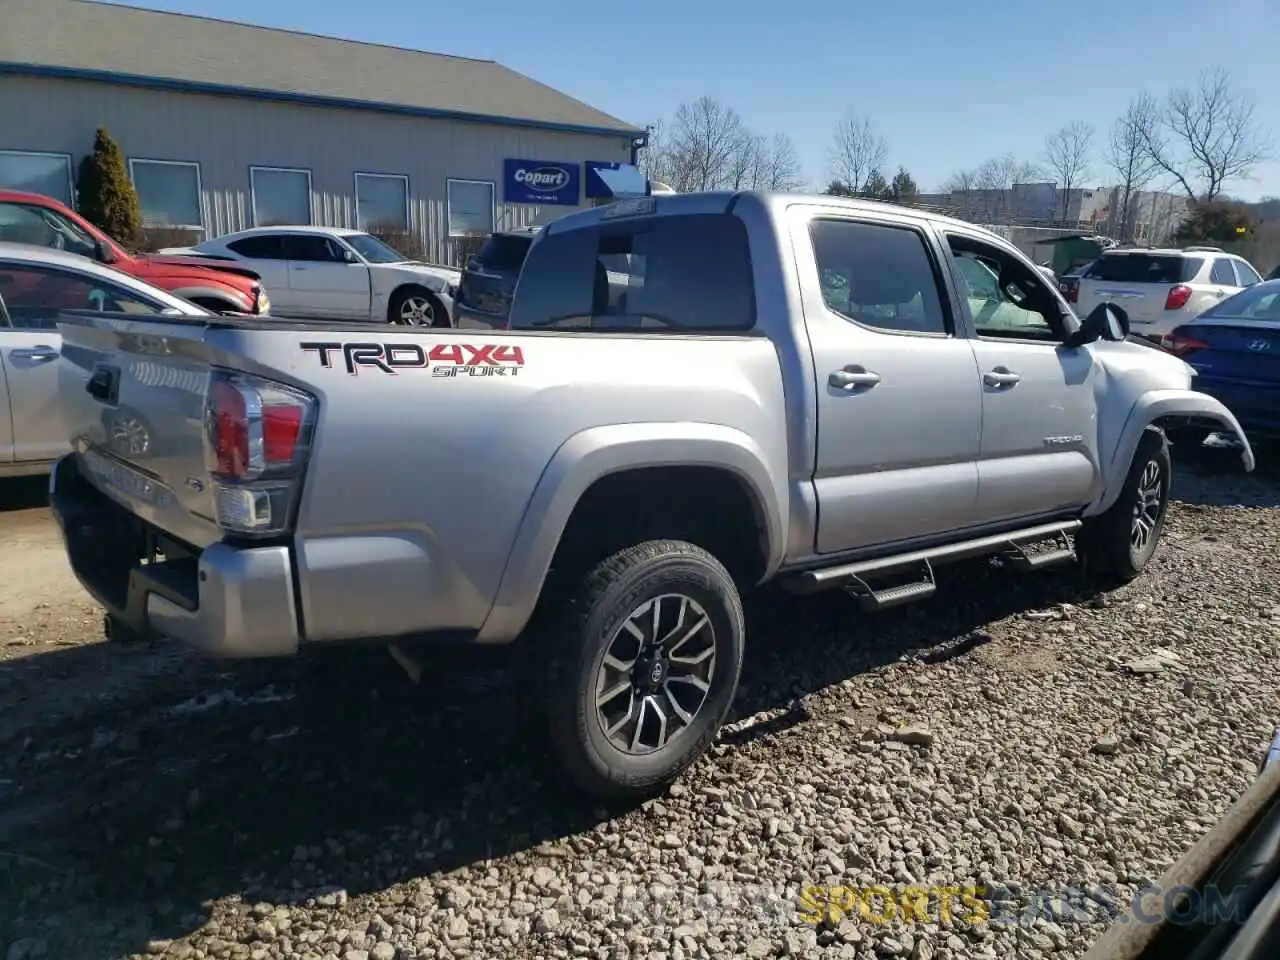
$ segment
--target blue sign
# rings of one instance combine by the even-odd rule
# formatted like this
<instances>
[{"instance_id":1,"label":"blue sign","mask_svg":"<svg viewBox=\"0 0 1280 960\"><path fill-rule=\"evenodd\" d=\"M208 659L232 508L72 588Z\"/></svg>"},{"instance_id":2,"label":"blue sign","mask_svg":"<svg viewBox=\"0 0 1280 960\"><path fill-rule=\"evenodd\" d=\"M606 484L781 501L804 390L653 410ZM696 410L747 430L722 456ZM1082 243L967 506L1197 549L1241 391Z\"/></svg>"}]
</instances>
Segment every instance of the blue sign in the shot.
<instances>
[{"instance_id":1,"label":"blue sign","mask_svg":"<svg viewBox=\"0 0 1280 960\"><path fill-rule=\"evenodd\" d=\"M504 160L504 202L511 203L576 206L580 204L580 166L576 163L571 163L508 158Z\"/></svg>"}]
</instances>

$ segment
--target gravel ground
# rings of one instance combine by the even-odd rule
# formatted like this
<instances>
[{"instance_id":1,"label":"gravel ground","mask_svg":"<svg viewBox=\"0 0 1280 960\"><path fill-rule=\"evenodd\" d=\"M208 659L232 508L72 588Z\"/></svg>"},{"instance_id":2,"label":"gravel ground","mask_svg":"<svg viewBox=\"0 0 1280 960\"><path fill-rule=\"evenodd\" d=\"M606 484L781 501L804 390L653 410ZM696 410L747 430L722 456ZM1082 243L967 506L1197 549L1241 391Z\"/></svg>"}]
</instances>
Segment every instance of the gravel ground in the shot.
<instances>
[{"instance_id":1,"label":"gravel ground","mask_svg":"<svg viewBox=\"0 0 1280 960\"><path fill-rule=\"evenodd\" d=\"M176 958L640 957L797 956L935 958L1077 956L1106 928L1105 905L1037 900L1037 893L1112 887L1122 902L1136 886L1156 880L1247 788L1280 715L1280 598L1277 594L1280 482L1218 473L1214 460L1180 472L1165 541L1149 574L1123 590L1095 596L1068 570L1023 576L985 562L948 569L939 596L924 604L868 617L837 595L802 601L763 593L750 604L750 653L734 721L706 758L666 796L631 810L592 809L560 786L541 737L525 721L529 692L520 677L494 673L477 653L440 655L420 689L411 686L383 654L350 654L336 673L301 662L212 664L171 649L107 647L93 606L74 588L0 621L0 947L9 960L154 955ZM832 916L820 927L803 922L800 887L850 885L984 886L984 909L1003 916L1041 904L1020 923L985 922L957 898L945 918L934 901L911 924Z\"/></svg>"}]
</instances>

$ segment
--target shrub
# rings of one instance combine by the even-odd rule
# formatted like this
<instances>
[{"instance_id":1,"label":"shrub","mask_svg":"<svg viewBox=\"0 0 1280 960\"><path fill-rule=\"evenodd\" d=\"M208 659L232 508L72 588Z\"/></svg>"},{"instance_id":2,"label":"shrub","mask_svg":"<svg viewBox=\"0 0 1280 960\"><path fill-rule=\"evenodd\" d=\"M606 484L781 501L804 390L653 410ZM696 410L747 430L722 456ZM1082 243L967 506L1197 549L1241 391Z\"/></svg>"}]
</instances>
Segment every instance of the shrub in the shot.
<instances>
[{"instance_id":1,"label":"shrub","mask_svg":"<svg viewBox=\"0 0 1280 960\"><path fill-rule=\"evenodd\" d=\"M122 151L104 128L99 127L96 134L93 152L83 158L79 168L78 189L78 209L83 216L128 249L136 249L141 240L142 225L140 207L136 191L127 171Z\"/></svg>"}]
</instances>

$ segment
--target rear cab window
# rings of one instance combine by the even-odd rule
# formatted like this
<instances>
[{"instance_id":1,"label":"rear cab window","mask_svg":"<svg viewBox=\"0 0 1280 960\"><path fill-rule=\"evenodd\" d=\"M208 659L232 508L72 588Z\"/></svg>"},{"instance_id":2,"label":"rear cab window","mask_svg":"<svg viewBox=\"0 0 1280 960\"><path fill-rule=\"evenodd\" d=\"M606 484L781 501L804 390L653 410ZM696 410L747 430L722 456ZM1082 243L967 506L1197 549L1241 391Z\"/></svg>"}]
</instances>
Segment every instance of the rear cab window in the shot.
<instances>
[{"instance_id":1,"label":"rear cab window","mask_svg":"<svg viewBox=\"0 0 1280 960\"><path fill-rule=\"evenodd\" d=\"M1187 283L1196 277L1204 263L1203 258L1185 257L1173 254L1121 253L1108 253L1101 256L1084 274L1085 279L1109 282L1166 284Z\"/></svg>"},{"instance_id":2,"label":"rear cab window","mask_svg":"<svg viewBox=\"0 0 1280 960\"><path fill-rule=\"evenodd\" d=\"M755 326L755 300L749 244L744 224L731 214L680 214L601 223L543 237L531 247L520 277L510 315L510 329L664 333L729 333L746 331Z\"/></svg>"}]
</instances>

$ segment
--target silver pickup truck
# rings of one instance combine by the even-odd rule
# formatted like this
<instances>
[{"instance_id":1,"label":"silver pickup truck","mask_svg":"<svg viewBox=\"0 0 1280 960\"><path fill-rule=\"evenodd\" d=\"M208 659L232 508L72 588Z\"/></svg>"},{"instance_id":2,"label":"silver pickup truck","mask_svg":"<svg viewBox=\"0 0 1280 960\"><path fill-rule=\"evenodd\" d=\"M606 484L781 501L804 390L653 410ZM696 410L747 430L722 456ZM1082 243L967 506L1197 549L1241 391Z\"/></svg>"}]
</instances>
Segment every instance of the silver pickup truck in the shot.
<instances>
[{"instance_id":1,"label":"silver pickup truck","mask_svg":"<svg viewBox=\"0 0 1280 960\"><path fill-rule=\"evenodd\" d=\"M1034 264L998 237L965 223L879 203L741 192L637 198L559 218L541 232L527 255L505 331L387 329L275 319L65 316L62 399L75 451L56 466L51 495L74 569L120 632L167 636L225 657L283 656L348 641L464 640L536 650L552 738L572 780L593 794L636 797L660 789L707 748L733 700L745 645L741 593L770 579L798 592L840 588L873 610L932 594L938 564L998 552L1028 570L1078 560L1096 575L1121 582L1142 572L1161 537L1171 475L1163 424L1198 421L1239 437L1246 471L1254 457L1232 414L1192 388L1192 368L1157 348L1126 342L1124 312L1103 306L1082 322ZM122 417L139 430L110 429Z\"/></svg>"}]
</instances>

